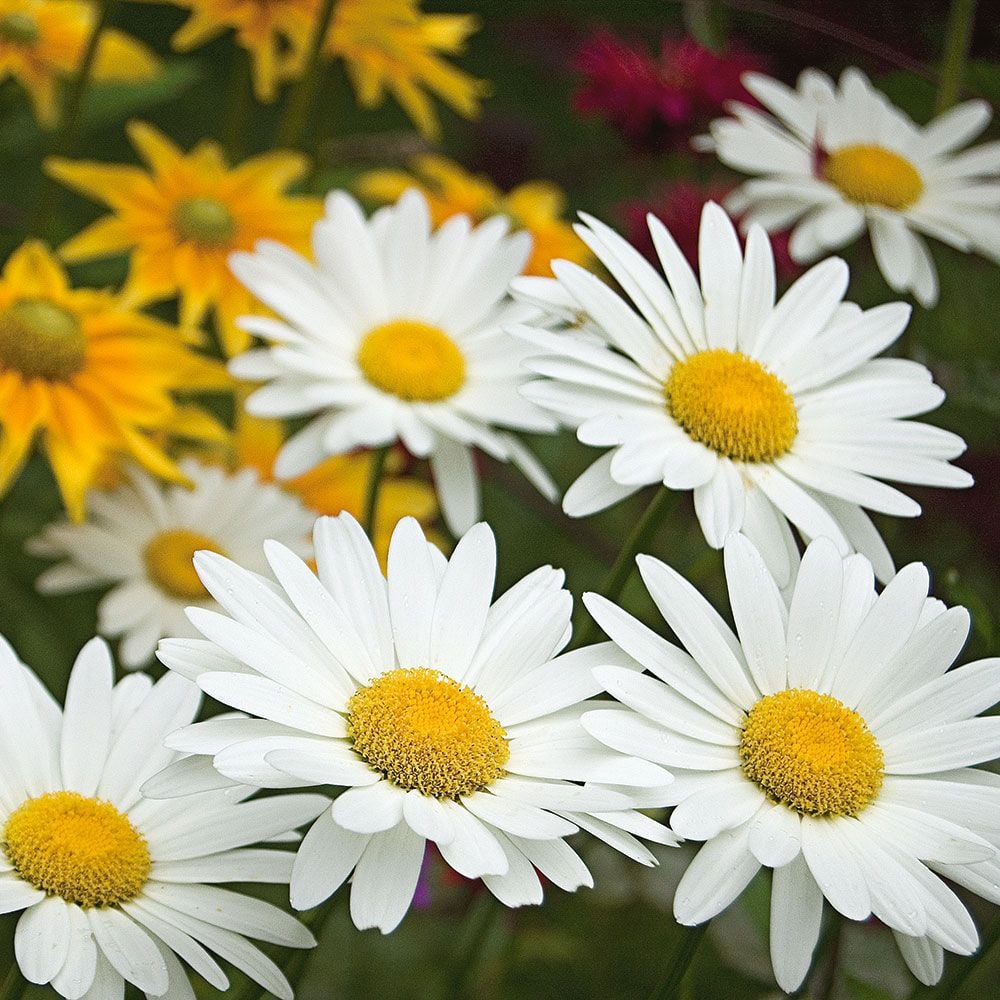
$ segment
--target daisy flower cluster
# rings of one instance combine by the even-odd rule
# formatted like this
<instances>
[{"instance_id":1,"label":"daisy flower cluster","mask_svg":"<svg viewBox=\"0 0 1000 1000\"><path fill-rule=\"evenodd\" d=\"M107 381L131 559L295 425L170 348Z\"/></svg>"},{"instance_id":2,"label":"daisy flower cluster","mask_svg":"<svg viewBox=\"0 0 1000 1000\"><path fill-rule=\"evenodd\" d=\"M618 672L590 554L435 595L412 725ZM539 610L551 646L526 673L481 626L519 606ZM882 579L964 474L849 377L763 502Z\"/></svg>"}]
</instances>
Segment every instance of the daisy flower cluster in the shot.
<instances>
[{"instance_id":1,"label":"daisy flower cluster","mask_svg":"<svg viewBox=\"0 0 1000 1000\"><path fill-rule=\"evenodd\" d=\"M939 297L936 270L923 236L930 236L964 252L978 252L1000 264L1000 197L995 179L1000 172L1000 156L994 143L963 149L987 128L992 112L986 101L967 101L921 127L874 88L863 73L853 68L844 71L837 85L821 71L809 70L801 74L795 89L755 72L746 75L745 84L764 110L735 102L732 118L715 120L703 148L713 149L725 164L756 177L735 191L726 206L768 229L793 227L789 250L797 261L807 262L849 243L867 229L879 268L893 291L910 291L922 305L933 306Z\"/></svg>"},{"instance_id":2,"label":"daisy flower cluster","mask_svg":"<svg viewBox=\"0 0 1000 1000\"><path fill-rule=\"evenodd\" d=\"M854 67L834 79L806 68L794 88L761 73L764 61L732 35L715 47L712 5L683 5L692 39L666 34L656 55L599 27L581 42L556 12L508 24L518 41L517 87L541 122L555 101L560 126L547 135L500 104L472 129L490 85L456 63L481 19L408 0L169 0L184 10L111 9L108 0L0 0L0 71L13 145L32 146L38 191L14 168L0 218L11 225L0 290L0 1000L52 994L68 1000L194 1000L210 989L241 1000L375 989L354 932L421 934L411 993L458 996L490 965L469 995L537 995L512 974L525 955L569 956L598 996L644 995L655 955L661 1000L701 995L708 961L692 928L713 924L711 959L741 969L712 990L885 997L879 976L853 982L864 934L876 935L898 971L944 1000L976 970L986 979L1000 902L1000 670L991 605L977 591L994 577L952 492L974 485L961 456L992 443L973 413L993 412L991 347L948 341L965 310L983 323L976 282L1000 257L1000 156L985 100L957 101L965 58L956 5L935 118L921 125ZM630 920L632 943L606 939L595 917L582 953L572 903L562 901L557 935L548 913L505 915L592 886L613 866L660 901L656 922ZM767 939L765 962L733 962L741 918ZM627 239L593 213L567 219L572 196L620 213ZM415 954L414 944L372 935L374 963ZM626 141L606 143L568 112L602 116ZM469 66L503 64L503 49L484 31ZM369 135L357 124L390 96L396 104ZM868 231L872 255L830 256ZM457 127L461 163L436 144ZM961 280L969 301L947 301Z\"/></svg>"}]
</instances>

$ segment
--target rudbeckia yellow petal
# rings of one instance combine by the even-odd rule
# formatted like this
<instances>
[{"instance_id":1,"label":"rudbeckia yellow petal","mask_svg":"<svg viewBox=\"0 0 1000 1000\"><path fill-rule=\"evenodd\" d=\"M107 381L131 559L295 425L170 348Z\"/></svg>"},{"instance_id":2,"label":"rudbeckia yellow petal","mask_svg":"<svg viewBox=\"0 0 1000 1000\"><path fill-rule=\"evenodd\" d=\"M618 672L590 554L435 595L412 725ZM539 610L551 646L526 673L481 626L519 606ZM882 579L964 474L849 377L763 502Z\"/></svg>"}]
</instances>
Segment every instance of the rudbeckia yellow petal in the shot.
<instances>
[{"instance_id":1,"label":"rudbeckia yellow petal","mask_svg":"<svg viewBox=\"0 0 1000 1000\"><path fill-rule=\"evenodd\" d=\"M70 239L59 248L59 255L66 261L73 262L119 254L130 250L135 242L133 235L118 217L106 217L90 225Z\"/></svg>"},{"instance_id":2,"label":"rudbeckia yellow petal","mask_svg":"<svg viewBox=\"0 0 1000 1000\"><path fill-rule=\"evenodd\" d=\"M60 299L65 295L68 287L65 273L48 248L41 241L32 240L25 243L12 254L3 270L3 278L12 285L18 287L22 298L38 297Z\"/></svg>"},{"instance_id":3,"label":"rudbeckia yellow petal","mask_svg":"<svg viewBox=\"0 0 1000 1000\"><path fill-rule=\"evenodd\" d=\"M117 31L109 29L102 33L94 64L94 79L101 80L139 81L153 78L159 71L162 65L151 49L131 38Z\"/></svg>"},{"instance_id":4,"label":"rudbeckia yellow petal","mask_svg":"<svg viewBox=\"0 0 1000 1000\"><path fill-rule=\"evenodd\" d=\"M149 124L137 121L131 121L126 126L126 131L133 144L154 173L164 174L179 163L183 155L178 147L161 132Z\"/></svg>"}]
</instances>

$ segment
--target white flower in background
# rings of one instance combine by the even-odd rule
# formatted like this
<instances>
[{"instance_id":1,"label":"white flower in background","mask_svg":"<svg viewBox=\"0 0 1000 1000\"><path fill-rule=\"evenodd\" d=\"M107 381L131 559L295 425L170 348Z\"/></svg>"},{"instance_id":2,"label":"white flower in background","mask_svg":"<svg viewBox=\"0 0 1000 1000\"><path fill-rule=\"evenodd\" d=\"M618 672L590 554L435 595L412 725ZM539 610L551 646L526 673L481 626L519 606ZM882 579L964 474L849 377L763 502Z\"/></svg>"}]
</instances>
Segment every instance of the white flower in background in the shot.
<instances>
[{"instance_id":1,"label":"white flower in background","mask_svg":"<svg viewBox=\"0 0 1000 1000\"><path fill-rule=\"evenodd\" d=\"M517 388L527 376L520 363L529 349L503 331L505 325L534 315L535 310L507 299L508 282L522 270L532 242L526 231L507 236L507 220L497 216L472 229L468 217L454 216L432 234L426 199L413 189L366 221L356 201L342 191L327 196L327 216L314 227L315 266L281 245L260 241L254 253L237 253L230 258L233 271L250 290L282 318L245 317L240 325L273 343L235 359L229 367L239 378L270 382L247 399L247 411L265 417L314 416L310 422L284 445L274 468L280 479L307 472L329 455L402 442L414 456L429 459L445 520L455 535L465 532L479 517L480 503L473 449L514 464L551 500L555 486L531 453L509 430L550 432L556 429L551 417L518 395Z\"/></svg>"},{"instance_id":2,"label":"white flower in background","mask_svg":"<svg viewBox=\"0 0 1000 1000\"><path fill-rule=\"evenodd\" d=\"M137 668L150 661L161 636L196 635L183 611L189 605L216 607L195 572L192 555L201 548L227 554L255 571L267 568L260 549L265 538L277 538L303 556L311 551L308 538L315 516L295 498L274 485L261 483L254 470L244 469L234 473L188 461L180 463L194 488L160 484L139 469L130 470L128 483L108 493L91 492L88 497L89 520L78 525L65 520L48 526L26 546L33 555L65 560L41 573L35 585L42 593L63 593L113 585L98 607L98 631L106 637L121 637L120 656L124 667Z\"/></svg>"},{"instance_id":3,"label":"white flower in background","mask_svg":"<svg viewBox=\"0 0 1000 1000\"><path fill-rule=\"evenodd\" d=\"M154 802L140 797L141 784L182 755L163 748L164 735L194 719L202 696L195 686L173 674L154 684L146 675L133 675L115 685L110 655L104 641L95 638L82 649L70 676L64 711L0 638L0 913L22 911L13 940L16 962L29 983L47 984L68 1000L120 1000L127 981L150 997L193 1000L194 993L178 957L218 990L228 990L229 980L210 950L277 996L290 1000L292 991L282 972L247 937L299 948L316 944L308 929L273 905L207 883L289 881L293 856L290 852L246 848L257 841L288 837L327 806L323 796L302 794L246 802L250 787L223 787L196 764L174 778L175 799Z\"/></svg>"},{"instance_id":4,"label":"white flower in background","mask_svg":"<svg viewBox=\"0 0 1000 1000\"><path fill-rule=\"evenodd\" d=\"M744 536L734 534L725 547L726 572L736 634L685 579L655 558L639 556L640 573L656 605L684 648L673 645L605 599L586 594L587 608L622 651L638 659L655 677L607 666L594 671L606 690L632 709L598 709L581 717L584 728L609 746L670 768L671 828L685 838L705 843L677 886L673 913L683 925L708 921L737 898L762 865L773 868L770 932L772 964L780 987L791 992L805 979L818 937L824 898L845 917L862 921L873 915L893 930L904 958L916 976L929 985L941 976L944 950L970 955L979 941L967 909L939 875L1000 904L1000 775L971 767L1000 753L1000 717L973 718L1000 698L1000 659L983 660L948 671L969 635L969 614L928 598L929 575L922 564L907 565L877 597L871 565L860 555L843 558L825 538L808 546L788 605L758 552Z\"/></svg>"},{"instance_id":5,"label":"white flower in background","mask_svg":"<svg viewBox=\"0 0 1000 1000\"><path fill-rule=\"evenodd\" d=\"M874 87L863 73L853 68L844 71L836 88L830 77L812 68L800 74L796 90L766 76L750 72L743 77L744 86L762 103L766 112L736 102L729 109L735 117L715 120L701 148L714 149L724 164L758 177L745 183L726 200L729 211L744 216L744 226L757 222L772 231L794 228L788 249L795 260L806 263L855 240L867 226L879 267L892 290L911 291L923 306L934 306L938 296L937 275L922 233L966 252L979 252L1000 263L1000 143L992 142L958 152L985 129L992 115L988 103L978 100L962 103L921 128Z\"/></svg>"},{"instance_id":6,"label":"white flower in background","mask_svg":"<svg viewBox=\"0 0 1000 1000\"><path fill-rule=\"evenodd\" d=\"M788 521L807 539L832 537L841 553L864 552L883 581L893 574L892 558L864 510L913 517L921 512L918 503L880 480L954 487L971 485L971 476L947 463L966 448L961 438L943 429L900 419L934 409L945 396L924 366L908 360L874 358L900 336L911 311L905 303L889 303L866 311L842 300L848 284L847 264L833 257L816 265L775 302L775 270L769 239L759 226L751 227L744 256L734 226L719 206L709 203L701 214L700 283L667 230L651 215L648 224L668 282L627 242L594 218L576 229L633 302L634 308L591 273L567 261L554 262L555 279L518 279L513 289L563 317L573 305L588 316L587 336L523 325L511 329L543 352L525 362L543 378L528 383L521 392L574 427L581 442L609 449L567 490L563 508L572 516L585 516L605 508L651 483L694 492L694 506L708 544L720 549L729 533L742 530L757 544L782 587L790 578L796 551ZM599 328L605 343L594 344L590 335Z\"/></svg>"},{"instance_id":7,"label":"white flower in background","mask_svg":"<svg viewBox=\"0 0 1000 1000\"><path fill-rule=\"evenodd\" d=\"M350 514L318 520L314 536L318 577L294 553L271 541L265 547L277 587L216 554L201 552L195 560L201 578L228 614L193 608L188 614L205 639L166 639L157 653L166 666L196 680L211 697L260 719L210 720L171 735L169 745L188 754L211 754L215 769L230 779L270 787L347 786L307 834L298 852L291 883L291 905L303 910L322 902L352 875L350 905L355 926L390 931L403 919L413 896L428 839L436 844L448 865L467 878L479 878L508 907L541 902L539 872L565 891L592 884L588 869L563 839L581 827L644 864L655 859L631 834L673 845L676 837L632 807L657 805L671 776L660 767L606 748L581 728L579 718L600 688L590 670L599 663L639 669L609 642L559 655L570 639L572 602L561 572L546 566L528 575L493 602L496 544L487 524L470 529L447 561L411 517L401 521L392 536L385 579L366 535Z\"/></svg>"}]
</instances>

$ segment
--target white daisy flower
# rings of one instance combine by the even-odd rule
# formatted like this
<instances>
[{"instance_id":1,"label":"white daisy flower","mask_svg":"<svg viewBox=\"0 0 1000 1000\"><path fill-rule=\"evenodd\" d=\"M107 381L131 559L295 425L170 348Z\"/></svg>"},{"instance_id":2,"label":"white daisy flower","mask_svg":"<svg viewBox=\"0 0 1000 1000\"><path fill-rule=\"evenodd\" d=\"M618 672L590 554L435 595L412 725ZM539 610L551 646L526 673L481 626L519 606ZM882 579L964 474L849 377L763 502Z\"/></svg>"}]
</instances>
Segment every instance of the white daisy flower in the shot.
<instances>
[{"instance_id":1,"label":"white daisy flower","mask_svg":"<svg viewBox=\"0 0 1000 1000\"><path fill-rule=\"evenodd\" d=\"M141 797L140 785L181 755L162 746L166 734L194 719L202 696L194 685L170 674L156 684L140 673L115 684L107 644L95 638L82 649L70 676L64 711L0 638L0 913L21 912L14 938L14 953L22 975L31 983L48 984L66 1000L122 1000L127 981L150 997L193 1000L195 995L180 960L221 991L230 981L209 950L279 997L291 1000L292 990L278 966L248 941L249 937L293 947L312 947L316 942L304 925L272 905L207 883L289 881L293 856L290 852L246 848L262 840L285 839L328 806L324 796L300 794L247 802L250 787L222 787L213 772L190 760L175 799L155 802Z\"/></svg>"},{"instance_id":2,"label":"white daisy flower","mask_svg":"<svg viewBox=\"0 0 1000 1000\"><path fill-rule=\"evenodd\" d=\"M215 699L260 718L201 722L171 736L167 744L188 754L211 754L215 769L232 780L270 787L347 786L307 834L297 854L291 885L292 906L313 908L352 876L350 907L355 926L390 931L403 919L414 893L427 840L435 842L448 865L467 878L479 878L508 907L540 902L543 892L536 870L565 891L592 884L588 869L563 839L582 827L637 860L652 865L653 856L632 834L674 845L674 835L632 808L661 802L670 776L660 766L610 750L585 733L578 720L600 688L590 668L610 662L630 671L639 667L609 642L559 655L570 638L572 597L563 587L563 572L543 566L492 602L496 556L493 534L485 523L472 527L447 561L411 517L399 522L390 544L387 580L360 525L347 513L318 521L314 535L318 575L276 541L264 545L277 586L208 551L194 559L203 582L229 615L193 608L188 613L204 640L164 639L157 654L167 666L193 679Z\"/></svg>"},{"instance_id":3,"label":"white daisy flower","mask_svg":"<svg viewBox=\"0 0 1000 1000\"><path fill-rule=\"evenodd\" d=\"M255 571L267 568L260 549L265 538L277 538L303 556L312 552L307 538L315 517L294 497L274 485L261 483L253 469L244 469L232 474L191 461L180 463L194 488L160 484L141 470L131 469L128 483L108 493L92 492L88 497L88 521L78 524L64 520L50 525L26 545L31 554L64 560L42 572L35 583L42 593L63 593L113 585L98 606L98 632L107 637L121 637L120 656L123 666L134 669L149 662L161 636L196 635L183 611L188 606L217 607L194 571L193 552L203 549L228 554Z\"/></svg>"},{"instance_id":4,"label":"white daisy flower","mask_svg":"<svg viewBox=\"0 0 1000 1000\"><path fill-rule=\"evenodd\" d=\"M992 142L958 152L985 129L992 115L988 103L979 100L962 103L921 128L874 87L863 73L853 68L844 71L836 88L831 78L812 68L802 73L794 90L767 76L751 72L742 78L745 86L771 114L735 102L729 109L735 117L713 121L709 140L698 145L715 151L724 164L759 177L744 184L727 201L727 209L772 231L794 226L789 247L793 259L804 263L855 240L867 226L878 265L892 290L911 291L923 306L933 306L939 296L935 266L920 232L966 252L979 252L1000 263L1000 143Z\"/></svg>"},{"instance_id":5,"label":"white daisy flower","mask_svg":"<svg viewBox=\"0 0 1000 1000\"><path fill-rule=\"evenodd\" d=\"M788 521L806 538L830 536L844 556L856 549L870 558L881 580L893 575L892 558L863 508L912 518L921 512L918 503L878 479L949 487L970 486L971 476L946 462L965 450L963 439L942 429L900 419L934 409L945 396L924 366L904 359L872 359L900 336L911 311L905 303L890 303L866 311L843 301L849 270L841 259L827 259L804 274L776 303L773 253L761 227L751 227L744 256L734 226L719 206L709 203L701 214L700 283L666 228L653 216L647 220L668 282L631 246L608 227L588 216L578 232L632 300L634 308L588 271L563 260L552 264L556 279L521 279L513 289L563 316L572 302L603 332L604 344L525 325L511 329L543 352L525 363L544 378L526 384L522 394L559 415L585 444L609 448L568 490L562 506L572 516L585 516L605 508L651 483L694 492L694 507L709 545L720 549L729 533L741 530L753 539L782 583L790 578L795 546Z\"/></svg>"},{"instance_id":6,"label":"white daisy flower","mask_svg":"<svg viewBox=\"0 0 1000 1000\"><path fill-rule=\"evenodd\" d=\"M229 364L237 377L271 382L248 398L247 410L262 417L316 416L284 445L274 468L279 478L291 478L317 466L325 456L401 441L414 456L429 459L446 523L456 535L465 532L479 517L479 485L473 457L474 447L501 461L511 461L551 500L555 486L532 454L509 430L550 432L556 429L551 417L518 395L516 388L528 375L520 366L528 347L504 333L504 326L532 315L535 311L506 297L509 280L520 272L531 248L526 231L507 236L507 220L497 216L472 229L467 216L454 216L433 233L424 196L413 189L366 221L356 200L340 190L328 195L326 217L313 228L315 266L279 244L261 241L254 252L233 254L230 267L243 283L283 319L245 317L240 325L274 345L248 352Z\"/></svg>"},{"instance_id":7,"label":"white daisy flower","mask_svg":"<svg viewBox=\"0 0 1000 1000\"><path fill-rule=\"evenodd\" d=\"M641 662L655 677L603 666L594 672L608 691L632 709L597 709L581 717L586 730L609 746L667 767L673 772L671 827L682 837L705 842L678 885L673 912L687 926L709 920L735 900L763 865L774 869L771 902L771 957L779 986L791 992L804 980L817 941L824 900L852 921L875 916L894 931L902 954L916 976L928 985L940 978L944 950L968 955L979 941L968 911L939 875L1000 904L1000 775L971 767L1000 753L1000 716L973 718L1000 698L1000 659L983 660L949 671L969 634L969 613L928 598L929 573L920 563L904 567L877 597L871 565L859 554L843 559L829 539L808 546L788 605L755 546L738 534L726 543L725 564L736 634L685 579L655 558L638 556L641 575L656 605L684 648L673 645L608 601L592 593L583 599L596 620L621 649Z\"/></svg>"}]
</instances>

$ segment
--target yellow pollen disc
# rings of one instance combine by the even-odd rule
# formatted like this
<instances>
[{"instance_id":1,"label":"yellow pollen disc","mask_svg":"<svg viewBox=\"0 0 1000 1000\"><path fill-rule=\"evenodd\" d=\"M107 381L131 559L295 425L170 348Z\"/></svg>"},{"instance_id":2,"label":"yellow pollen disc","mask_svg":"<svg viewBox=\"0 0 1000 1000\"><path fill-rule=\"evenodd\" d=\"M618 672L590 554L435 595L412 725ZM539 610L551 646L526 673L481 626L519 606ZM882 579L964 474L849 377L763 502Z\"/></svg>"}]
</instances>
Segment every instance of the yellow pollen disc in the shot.
<instances>
[{"instance_id":1,"label":"yellow pollen disc","mask_svg":"<svg viewBox=\"0 0 1000 1000\"><path fill-rule=\"evenodd\" d=\"M882 786L884 762L882 749L860 715L832 696L804 689L789 689L761 698L749 712L743 728L739 751L744 773L774 800L800 813L817 816L856 816L873 801Z\"/></svg>"},{"instance_id":2,"label":"yellow pollen disc","mask_svg":"<svg viewBox=\"0 0 1000 1000\"><path fill-rule=\"evenodd\" d=\"M151 859L146 840L133 826L129 819L109 803L68 791L58 791L28 800L11 813L2 832L2 847L19 877L40 889L83 907L107 907L127 902L139 894L151 870Z\"/></svg>"},{"instance_id":3,"label":"yellow pollen disc","mask_svg":"<svg viewBox=\"0 0 1000 1000\"><path fill-rule=\"evenodd\" d=\"M439 401L454 395L465 382L465 360L460 350L449 336L437 326L414 320L396 320L374 328L364 337L358 350L357 361L366 379L382 391L407 401Z\"/></svg>"},{"instance_id":4,"label":"yellow pollen disc","mask_svg":"<svg viewBox=\"0 0 1000 1000\"><path fill-rule=\"evenodd\" d=\"M148 576L159 588L171 596L182 599L197 599L207 597L208 593L194 568L193 559L195 551L206 550L225 555L225 551L210 537L187 529L173 529L160 532L147 543L143 553Z\"/></svg>"},{"instance_id":5,"label":"yellow pollen disc","mask_svg":"<svg viewBox=\"0 0 1000 1000\"><path fill-rule=\"evenodd\" d=\"M664 388L668 410L673 418L693 439L734 460L746 462L770 462L787 452L795 440L798 428L797 412L792 394L781 380L755 360L741 353L720 349L701 351L676 364L667 379Z\"/></svg>"},{"instance_id":6,"label":"yellow pollen disc","mask_svg":"<svg viewBox=\"0 0 1000 1000\"><path fill-rule=\"evenodd\" d=\"M17 45L28 46L35 44L40 39L40 33L38 25L34 18L23 12L14 11L0 18L0 40L5 40Z\"/></svg>"},{"instance_id":7,"label":"yellow pollen disc","mask_svg":"<svg viewBox=\"0 0 1000 1000\"><path fill-rule=\"evenodd\" d=\"M823 174L828 181L840 190L847 200L862 204L874 204L901 211L913 205L921 197L924 187L920 173L905 157L878 145L861 144L846 146L829 154L823 166Z\"/></svg>"},{"instance_id":8,"label":"yellow pollen disc","mask_svg":"<svg viewBox=\"0 0 1000 1000\"><path fill-rule=\"evenodd\" d=\"M482 789L503 775L509 752L504 730L491 713L485 701L469 688L436 671L423 668L406 668L389 671L355 693L348 703L349 731L356 751L374 768L399 787L418 790L429 796L452 799Z\"/></svg>"},{"instance_id":9,"label":"yellow pollen disc","mask_svg":"<svg viewBox=\"0 0 1000 1000\"><path fill-rule=\"evenodd\" d=\"M86 339L75 316L67 310L45 299L24 299L13 303L0 314L0 370L6 368L15 370L25 378L40 378L56 381L65 381L84 368L86 353Z\"/></svg>"},{"instance_id":10,"label":"yellow pollen disc","mask_svg":"<svg viewBox=\"0 0 1000 1000\"><path fill-rule=\"evenodd\" d=\"M191 241L209 248L220 248L229 246L236 231L236 221L227 207L217 199L205 197L196 197L181 201L175 209L174 220L178 232L182 239Z\"/></svg>"}]
</instances>

